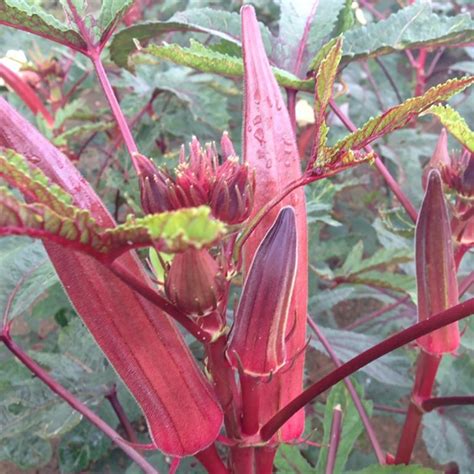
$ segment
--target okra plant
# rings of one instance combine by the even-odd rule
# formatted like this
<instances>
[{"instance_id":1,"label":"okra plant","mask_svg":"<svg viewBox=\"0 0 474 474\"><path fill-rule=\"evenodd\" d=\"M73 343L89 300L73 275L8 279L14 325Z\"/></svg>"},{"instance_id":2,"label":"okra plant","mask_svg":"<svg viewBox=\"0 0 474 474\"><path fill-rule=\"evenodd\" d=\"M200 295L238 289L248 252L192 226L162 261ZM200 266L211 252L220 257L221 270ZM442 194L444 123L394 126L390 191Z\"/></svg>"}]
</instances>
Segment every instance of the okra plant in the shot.
<instances>
[{"instance_id":1,"label":"okra plant","mask_svg":"<svg viewBox=\"0 0 474 474\"><path fill-rule=\"evenodd\" d=\"M453 377L472 375L472 324L468 318L474 313L472 254L474 243L474 134L462 116L474 76L453 74L443 82L433 78L443 57L472 55L473 21L455 1L440 12L427 2L413 2L395 12L395 2L296 1L255 2L265 23L259 23L253 5L222 4L223 11L204 7L177 11L172 2L104 0L98 5L77 0L61 0L59 8L31 1L0 0L1 33L18 39L32 59L10 53L0 65L6 92L0 102L0 233L1 289L0 458L25 467L41 467L52 457L50 438L60 438L57 454L60 472L195 472L257 474L277 472L378 473L472 472L472 385L452 384ZM396 413L395 437L380 439L386 413ZM421 431L431 460L427 466L419 452ZM449 71L469 71L471 63L461 61ZM335 368L328 368L320 352L327 353ZM396 70L399 58L405 58L405 71ZM49 57L43 49L56 42ZM414 85L402 82L413 73Z\"/></svg>"}]
</instances>

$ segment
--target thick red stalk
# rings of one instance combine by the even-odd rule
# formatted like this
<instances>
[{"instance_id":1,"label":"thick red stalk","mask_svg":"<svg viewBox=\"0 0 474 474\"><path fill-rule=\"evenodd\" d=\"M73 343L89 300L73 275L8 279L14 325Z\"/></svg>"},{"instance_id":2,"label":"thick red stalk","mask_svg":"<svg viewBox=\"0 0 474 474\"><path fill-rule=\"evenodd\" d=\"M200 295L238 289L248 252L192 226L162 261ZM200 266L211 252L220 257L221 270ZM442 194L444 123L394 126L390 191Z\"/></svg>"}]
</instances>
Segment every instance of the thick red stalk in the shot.
<instances>
[{"instance_id":1,"label":"thick red stalk","mask_svg":"<svg viewBox=\"0 0 474 474\"><path fill-rule=\"evenodd\" d=\"M344 382L349 393L358 412L365 429L370 442L371 443L379 464L385 464L385 455L380 445L375 432L372 426L368 415L354 386L349 378L345 378ZM311 317L308 314L308 324L320 341L328 354L336 366L340 367L342 364L332 348L329 342L322 332L313 321Z\"/></svg>"},{"instance_id":2,"label":"thick red stalk","mask_svg":"<svg viewBox=\"0 0 474 474\"><path fill-rule=\"evenodd\" d=\"M244 95L243 154L246 161L256 172L256 191L254 199L254 215L274 196L279 195L289 183L298 180L301 176L300 162L294 134L282 96L267 59L254 10L249 4L241 9L242 25L242 39L244 62ZM304 356L300 352L304 350L306 339L307 281L307 229L304 190L300 188L294 191L277 206L270 210L248 238L244 247L244 270L247 271L258 246L275 219L280 208L289 204L295 209L298 234L298 260L301 264L296 277L295 288L290 309L290 319L288 323L287 357L294 362L288 370L275 374L269 382L258 384L257 396L265 403L255 403L259 408L259 424L263 424L300 391L303 383ZM304 412L302 411L280 431L280 439L287 441L300 437L304 429Z\"/></svg>"},{"instance_id":3,"label":"thick red stalk","mask_svg":"<svg viewBox=\"0 0 474 474\"><path fill-rule=\"evenodd\" d=\"M333 414L331 426L329 445L325 474L333 474L336 462L337 457L337 453L340 441L341 434L342 428L342 410L340 405L336 405L333 409Z\"/></svg>"},{"instance_id":4,"label":"thick red stalk","mask_svg":"<svg viewBox=\"0 0 474 474\"><path fill-rule=\"evenodd\" d=\"M268 440L289 419L304 406L320 394L366 365L388 353L422 336L442 327L470 316L474 313L474 297L439 313L426 320L417 323L389 337L345 363L309 387L284 407L261 428L260 433L262 440Z\"/></svg>"},{"instance_id":5,"label":"thick red stalk","mask_svg":"<svg viewBox=\"0 0 474 474\"><path fill-rule=\"evenodd\" d=\"M431 396L432 391L435 381L437 371L442 357L426 353L422 349L417 362L417 370L412 395L405 422L400 439L395 459L395 464L408 464L410 460L416 441L423 414L421 407L422 401Z\"/></svg>"},{"instance_id":6,"label":"thick red stalk","mask_svg":"<svg viewBox=\"0 0 474 474\"><path fill-rule=\"evenodd\" d=\"M417 216L417 212L413 205L403 191L397 182L390 173L379 157L377 156L375 160L375 166L381 174L394 194L395 194L401 204L405 209L413 222L416 222ZM342 111L332 98L330 101L330 106L336 115L349 131L353 132L358 129L353 122ZM369 144L364 148L368 152L375 152Z\"/></svg>"},{"instance_id":7,"label":"thick red stalk","mask_svg":"<svg viewBox=\"0 0 474 474\"><path fill-rule=\"evenodd\" d=\"M177 328L169 318L119 279L105 267L88 256L65 250L53 244L46 244L46 248L66 291L76 309L101 348L139 403L149 424L149 431L157 447L164 452L174 456L192 455L210 445L218 435L222 421L222 413L208 383L204 378ZM2 99L0 99L0 145L12 148L26 157L30 163L39 167L54 182L58 184L74 196L74 204L88 209L100 224L111 227L115 224L102 202L70 161ZM118 259L117 264L122 265L145 285L151 285L134 253L127 253ZM176 393L181 394L177 400Z\"/></svg>"},{"instance_id":8,"label":"thick red stalk","mask_svg":"<svg viewBox=\"0 0 474 474\"><path fill-rule=\"evenodd\" d=\"M212 445L200 452L195 455L195 456L199 461L206 469L210 474L229 474L229 471L224 464L221 459L217 451L215 444Z\"/></svg>"},{"instance_id":9,"label":"thick red stalk","mask_svg":"<svg viewBox=\"0 0 474 474\"><path fill-rule=\"evenodd\" d=\"M21 77L4 65L0 63L0 77L8 84L30 109L34 115L41 114L49 126L53 127L54 123L54 119L44 105L36 93Z\"/></svg>"},{"instance_id":10,"label":"thick red stalk","mask_svg":"<svg viewBox=\"0 0 474 474\"><path fill-rule=\"evenodd\" d=\"M132 447L114 430L91 410L71 393L63 387L46 371L25 353L21 347L17 345L9 335L6 328L3 328L3 332L0 333L0 339L11 353L16 357L40 380L44 383L55 393L65 401L75 410L82 414L86 419L94 425L115 443L118 447L124 451L127 456L140 466L146 474L159 474L158 470L154 468Z\"/></svg>"},{"instance_id":11,"label":"thick red stalk","mask_svg":"<svg viewBox=\"0 0 474 474\"><path fill-rule=\"evenodd\" d=\"M79 14L72 0L67 0L68 5L75 23L83 39L87 45L87 51L85 54L89 57L93 64L100 84L105 95L108 101L117 124L136 171L138 172L138 165L134 156L138 149L131 133L130 129L113 90L105 70L100 56L103 48L104 44L95 44L90 32Z\"/></svg>"}]
</instances>

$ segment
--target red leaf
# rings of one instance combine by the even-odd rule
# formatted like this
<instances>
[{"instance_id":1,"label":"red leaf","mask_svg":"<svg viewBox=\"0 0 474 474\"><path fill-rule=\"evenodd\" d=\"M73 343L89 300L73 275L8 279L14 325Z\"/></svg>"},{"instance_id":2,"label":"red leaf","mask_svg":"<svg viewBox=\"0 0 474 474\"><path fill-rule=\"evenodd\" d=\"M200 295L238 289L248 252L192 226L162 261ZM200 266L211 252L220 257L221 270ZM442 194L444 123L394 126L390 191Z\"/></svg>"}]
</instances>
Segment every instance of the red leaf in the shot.
<instances>
[{"instance_id":1,"label":"red leaf","mask_svg":"<svg viewBox=\"0 0 474 474\"><path fill-rule=\"evenodd\" d=\"M245 73L243 154L246 161L256 172L256 189L254 199L254 214L259 210L272 198L280 193L288 184L301 176L300 163L295 138L287 110L266 56L255 13L251 6L244 6L241 11L242 21L242 37ZM305 346L308 278L307 271L307 228L304 190L300 188L295 191L265 217L248 239L244 247L244 266L248 269L258 246L273 223L281 207L289 205L294 208L296 216L298 243L298 270L287 329L287 357L294 360L290 369L275 375L271 382L259 385L260 395L262 400L259 423L263 423L302 390L304 358L301 353ZM304 429L304 412L300 411L280 430L280 435L283 440L290 440L299 437Z\"/></svg>"},{"instance_id":2,"label":"red leaf","mask_svg":"<svg viewBox=\"0 0 474 474\"><path fill-rule=\"evenodd\" d=\"M200 371L177 328L171 320L154 306L139 296L107 269L92 258L76 252L65 250L56 244L46 243L45 246L67 293L79 314L99 345L142 408L147 420L151 436L158 449L172 456L187 456L195 453L210 445L218 435L223 419L222 412L207 382ZM99 223L105 226L115 226L114 221L94 191L65 156L52 145L5 101L0 98L0 146L12 148L22 154L39 168L53 181L72 194L76 205L90 210ZM130 252L116 260L145 283L149 283L135 254Z\"/></svg>"}]
</instances>

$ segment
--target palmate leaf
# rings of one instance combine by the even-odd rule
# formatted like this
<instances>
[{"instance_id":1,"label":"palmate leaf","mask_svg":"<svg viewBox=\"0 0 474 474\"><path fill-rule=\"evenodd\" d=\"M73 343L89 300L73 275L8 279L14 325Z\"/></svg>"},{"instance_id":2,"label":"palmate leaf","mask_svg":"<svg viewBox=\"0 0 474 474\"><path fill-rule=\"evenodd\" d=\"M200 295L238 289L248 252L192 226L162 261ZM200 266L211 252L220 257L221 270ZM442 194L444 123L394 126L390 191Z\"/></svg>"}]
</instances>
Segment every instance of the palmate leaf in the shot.
<instances>
[{"instance_id":1,"label":"palmate leaf","mask_svg":"<svg viewBox=\"0 0 474 474\"><path fill-rule=\"evenodd\" d=\"M426 110L423 115L428 114L432 114L438 117L441 122L456 139L471 152L474 153L474 132L469 127L464 118L455 110L448 105L444 106L440 105L435 105Z\"/></svg>"},{"instance_id":2,"label":"palmate leaf","mask_svg":"<svg viewBox=\"0 0 474 474\"><path fill-rule=\"evenodd\" d=\"M102 0L101 9L99 15L98 22L102 35L101 39L103 39L117 23L132 5L135 0Z\"/></svg>"},{"instance_id":3,"label":"palmate leaf","mask_svg":"<svg viewBox=\"0 0 474 474\"><path fill-rule=\"evenodd\" d=\"M85 51L87 48L86 44L78 32L71 26L65 24L53 16L47 13L35 3L27 0L0 0L0 23L5 25L24 30L66 45L78 51Z\"/></svg>"},{"instance_id":4,"label":"palmate leaf","mask_svg":"<svg viewBox=\"0 0 474 474\"><path fill-rule=\"evenodd\" d=\"M167 21L162 21L148 22L127 28L114 35L110 48L111 59L119 66L123 67L127 67L129 54L136 49L135 44L135 40L144 41L162 34L179 31L184 32L193 31L191 32L207 33L217 37L234 43L240 45L240 16L236 13L221 11L209 8L202 8L200 9L189 9L183 12L179 12L174 15ZM262 24L260 24L260 29L267 43L270 44L270 34L267 28Z\"/></svg>"},{"instance_id":5,"label":"palmate leaf","mask_svg":"<svg viewBox=\"0 0 474 474\"><path fill-rule=\"evenodd\" d=\"M203 72L214 73L230 77L242 77L244 71L242 58L237 56L232 56L205 46L196 41L191 40L188 48L174 44L152 45L142 51L162 59L166 59L175 63L193 68ZM296 76L282 69L273 67L272 69L276 79L281 86L299 90L312 91L314 87L314 80L301 80Z\"/></svg>"},{"instance_id":6,"label":"palmate leaf","mask_svg":"<svg viewBox=\"0 0 474 474\"><path fill-rule=\"evenodd\" d=\"M382 114L369 120L366 124L356 131L350 134L338 142L332 147L326 150L325 155L325 159L332 163L340 154L351 150L355 151L360 150L378 138L404 126L413 118L425 111L430 107L438 102L447 100L452 96L462 91L469 86L474 83L474 76L468 76L458 79L453 79L431 88L423 95L409 99L401 104L391 108Z\"/></svg>"},{"instance_id":7,"label":"palmate leaf","mask_svg":"<svg viewBox=\"0 0 474 474\"><path fill-rule=\"evenodd\" d=\"M7 190L0 188L0 235L21 235L53 241L61 245L82 251L102 261L112 261L125 252L131 249L148 246L154 246L160 250L168 252L180 252L190 247L199 248L213 243L224 231L224 224L210 218L210 209L205 206L151 215L141 218L130 217L125 224L112 228L101 227L91 215L89 211L71 206L67 207L69 215L62 215L55 212L49 207L38 203L27 204L20 201Z\"/></svg>"},{"instance_id":8,"label":"palmate leaf","mask_svg":"<svg viewBox=\"0 0 474 474\"><path fill-rule=\"evenodd\" d=\"M472 41L474 37L474 22L468 13L461 14L451 17L441 16L432 12L432 5L428 2L420 2L411 6L401 9L384 20L347 31L344 36L345 38L342 62L346 62L363 57L372 57L419 46L439 46Z\"/></svg>"}]
</instances>

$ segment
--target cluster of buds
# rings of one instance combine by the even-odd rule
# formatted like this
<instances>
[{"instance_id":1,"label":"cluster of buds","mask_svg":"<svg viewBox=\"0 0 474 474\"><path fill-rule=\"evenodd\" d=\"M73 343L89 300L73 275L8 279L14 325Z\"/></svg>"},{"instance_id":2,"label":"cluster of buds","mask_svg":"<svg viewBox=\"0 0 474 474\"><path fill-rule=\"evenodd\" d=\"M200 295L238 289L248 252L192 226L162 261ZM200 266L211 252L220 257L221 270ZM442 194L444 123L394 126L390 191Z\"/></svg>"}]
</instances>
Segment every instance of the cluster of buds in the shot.
<instances>
[{"instance_id":1,"label":"cluster of buds","mask_svg":"<svg viewBox=\"0 0 474 474\"><path fill-rule=\"evenodd\" d=\"M228 135L224 134L221 141L222 161L221 163L215 145L209 143L204 149L195 137L190 144L190 153L187 160L184 147L181 149L178 166L174 174L167 170L157 168L150 159L138 154L135 157L139 166L139 177L142 209L148 214L157 213L204 205L209 205L214 217L230 225L240 224L248 218L252 209L255 181L254 174L250 173L247 164L240 164ZM225 289L224 269L207 249L189 249L174 257L166 272L165 283L165 292L170 301L181 310L192 317L201 317L214 313Z\"/></svg>"},{"instance_id":2,"label":"cluster of buds","mask_svg":"<svg viewBox=\"0 0 474 474\"><path fill-rule=\"evenodd\" d=\"M465 150L461 154L455 155L450 155L448 151L448 142L446 130L442 130L434 153L426 168L423 183L425 188L427 174L433 169L437 169L440 173L443 182L446 187L455 194L454 202L450 207L452 217L451 222L452 234L459 253L458 263L465 251L474 245L474 209L473 205L474 197L474 155L471 151Z\"/></svg>"},{"instance_id":3,"label":"cluster of buds","mask_svg":"<svg viewBox=\"0 0 474 474\"><path fill-rule=\"evenodd\" d=\"M254 175L249 170L247 164L240 164L228 135L224 133L221 143L223 163L219 163L219 156L214 144L208 144L203 149L195 136L190 144L190 157L186 159L184 145L181 149L179 163L174 175L167 170L159 169L147 158L141 155L136 155L140 170L139 174L142 206L145 213L156 213L190 207L196 207L202 205L210 206L213 216L230 225L239 224L248 218L252 210L255 182Z\"/></svg>"}]
</instances>

